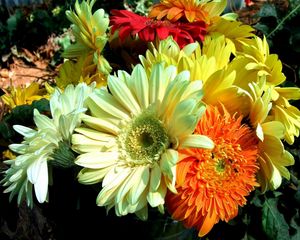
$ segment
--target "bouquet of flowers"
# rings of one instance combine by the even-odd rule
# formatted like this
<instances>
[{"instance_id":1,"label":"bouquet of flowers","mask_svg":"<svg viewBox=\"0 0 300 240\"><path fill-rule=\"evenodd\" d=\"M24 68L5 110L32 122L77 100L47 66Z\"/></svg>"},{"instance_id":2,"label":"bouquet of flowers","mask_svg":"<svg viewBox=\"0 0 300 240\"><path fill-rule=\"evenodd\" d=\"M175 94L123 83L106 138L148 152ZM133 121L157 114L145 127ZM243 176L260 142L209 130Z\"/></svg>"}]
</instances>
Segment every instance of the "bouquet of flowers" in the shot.
<instances>
[{"instance_id":1,"label":"bouquet of flowers","mask_svg":"<svg viewBox=\"0 0 300 240\"><path fill-rule=\"evenodd\" d=\"M66 49L63 55L65 59L53 84L40 85L35 82L25 88L13 88L0 98L12 114L20 105L28 104L35 124L31 127L20 125L16 122L13 126L14 131L24 136L18 143L11 143L4 162L8 167L3 173L1 183L12 200L15 196L19 205L23 200L32 208L36 200L40 203L51 202L48 186L55 183L52 168L79 168L77 178L80 184L97 186L96 204L119 217L134 213L141 220L147 221L149 211L154 208L163 214L167 214L175 221L182 222L185 227L196 229L199 237L206 236L219 221L228 222L236 217L240 209L248 203L247 196L258 189L261 194L278 189L284 179L290 180L289 166L295 163L294 157L284 146L292 144L299 135L300 123L300 111L290 101L300 99L300 88L285 84L286 78L282 71L282 63L276 54L270 53L266 38L257 36L253 28L238 21L233 13L223 14L227 0L162 0L150 7L147 15L140 15L129 10L113 10L108 14L102 9L92 10L95 0L76 1L74 8L67 11L66 15L72 24L72 29L76 42Z\"/></svg>"}]
</instances>

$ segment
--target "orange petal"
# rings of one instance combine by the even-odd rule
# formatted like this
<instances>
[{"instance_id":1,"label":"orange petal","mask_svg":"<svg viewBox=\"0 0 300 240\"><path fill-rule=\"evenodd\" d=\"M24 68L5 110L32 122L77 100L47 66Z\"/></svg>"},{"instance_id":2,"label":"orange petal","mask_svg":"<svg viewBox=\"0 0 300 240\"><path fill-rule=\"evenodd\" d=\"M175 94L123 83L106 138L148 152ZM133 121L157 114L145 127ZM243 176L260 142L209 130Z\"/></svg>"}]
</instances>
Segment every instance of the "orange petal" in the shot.
<instances>
[{"instance_id":1,"label":"orange petal","mask_svg":"<svg viewBox=\"0 0 300 240\"><path fill-rule=\"evenodd\" d=\"M183 10L179 8L175 7L174 7L170 9L169 9L168 13L167 18L168 19L171 21L173 21L173 18L178 15L181 15L182 17L183 13L182 12Z\"/></svg>"},{"instance_id":2,"label":"orange petal","mask_svg":"<svg viewBox=\"0 0 300 240\"><path fill-rule=\"evenodd\" d=\"M202 224L199 225L202 227L200 227L198 235L200 237L202 237L208 233L209 233L212 228L217 221L218 221L216 212L214 211L212 211L211 214L207 214L204 218Z\"/></svg>"},{"instance_id":3,"label":"orange petal","mask_svg":"<svg viewBox=\"0 0 300 240\"><path fill-rule=\"evenodd\" d=\"M185 11L185 16L189 22L194 22L196 16L196 12L194 11Z\"/></svg>"}]
</instances>

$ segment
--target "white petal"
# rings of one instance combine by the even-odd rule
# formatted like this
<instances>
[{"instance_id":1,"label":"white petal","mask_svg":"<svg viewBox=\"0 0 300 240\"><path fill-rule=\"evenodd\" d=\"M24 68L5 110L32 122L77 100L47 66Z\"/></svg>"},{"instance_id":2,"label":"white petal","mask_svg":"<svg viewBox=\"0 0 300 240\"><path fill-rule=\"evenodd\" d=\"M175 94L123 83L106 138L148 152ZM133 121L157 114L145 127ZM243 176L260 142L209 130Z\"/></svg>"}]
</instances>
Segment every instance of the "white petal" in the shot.
<instances>
[{"instance_id":1,"label":"white petal","mask_svg":"<svg viewBox=\"0 0 300 240\"><path fill-rule=\"evenodd\" d=\"M129 175L131 172L130 168L124 168L120 171L115 171L115 169L111 169L104 178L102 185L103 187L97 198L97 203L99 206L103 206L112 201L115 196L116 196L117 192L121 186L121 185Z\"/></svg>"},{"instance_id":2,"label":"white petal","mask_svg":"<svg viewBox=\"0 0 300 240\"><path fill-rule=\"evenodd\" d=\"M48 172L47 161L44 160L41 165L40 167L38 176L36 180L36 183L34 184L35 194L39 202L42 203L46 200L48 191Z\"/></svg>"},{"instance_id":3,"label":"white petal","mask_svg":"<svg viewBox=\"0 0 300 240\"><path fill-rule=\"evenodd\" d=\"M153 66L149 80L149 104L154 103L158 101L161 102L165 94L166 89L170 82L171 81L175 78L177 71L176 67L171 65L165 69L164 70L163 64L160 63Z\"/></svg>"},{"instance_id":4,"label":"white petal","mask_svg":"<svg viewBox=\"0 0 300 240\"><path fill-rule=\"evenodd\" d=\"M168 149L164 154L162 154L160 162L160 168L163 174L167 176L168 176L168 178L172 179L175 177L174 174L173 167L177 165L176 164L178 160L178 152L172 149Z\"/></svg>"},{"instance_id":5,"label":"white petal","mask_svg":"<svg viewBox=\"0 0 300 240\"><path fill-rule=\"evenodd\" d=\"M46 116L39 113L38 110L34 109L34 121L36 125L39 128L37 129L42 129L49 128L55 130L56 130L56 128L54 124L53 120L50 119Z\"/></svg>"},{"instance_id":6,"label":"white petal","mask_svg":"<svg viewBox=\"0 0 300 240\"><path fill-rule=\"evenodd\" d=\"M127 109L127 110L135 115L137 115L141 110L136 100L132 94L130 90L124 82L119 80L119 79L110 75L108 78L108 84L109 88L113 95L115 99L117 99L119 103Z\"/></svg>"},{"instance_id":7,"label":"white petal","mask_svg":"<svg viewBox=\"0 0 300 240\"><path fill-rule=\"evenodd\" d=\"M144 69L139 63L138 65L136 65L132 72L131 82L132 81L133 81L134 91L141 107L145 109L148 107L149 103L149 93L148 78Z\"/></svg>"},{"instance_id":8,"label":"white petal","mask_svg":"<svg viewBox=\"0 0 300 240\"><path fill-rule=\"evenodd\" d=\"M130 191L128 196L128 200L132 205L136 204L144 190L148 185L150 176L149 171L149 167L139 167L138 171L140 171L139 174L141 176L139 181L136 181L134 185L132 187Z\"/></svg>"},{"instance_id":9,"label":"white petal","mask_svg":"<svg viewBox=\"0 0 300 240\"><path fill-rule=\"evenodd\" d=\"M117 135L119 131L120 130L118 126L110 122L103 118L97 118L89 116L84 114L83 116L82 114L82 121L87 125L97 130L102 131L106 131L113 134Z\"/></svg>"},{"instance_id":10,"label":"white petal","mask_svg":"<svg viewBox=\"0 0 300 240\"><path fill-rule=\"evenodd\" d=\"M114 166L111 166L106 168L100 169L87 169L85 168L80 171L78 175L78 180L80 183L87 184L94 184L100 182L105 176Z\"/></svg>"},{"instance_id":11,"label":"white petal","mask_svg":"<svg viewBox=\"0 0 300 240\"><path fill-rule=\"evenodd\" d=\"M90 99L97 105L105 111L120 119L126 119L130 118L128 115L127 111L116 101L114 97L104 90L100 90L100 91L93 93L95 94L90 95Z\"/></svg>"},{"instance_id":12,"label":"white petal","mask_svg":"<svg viewBox=\"0 0 300 240\"><path fill-rule=\"evenodd\" d=\"M23 126L19 125L15 125L14 124L13 129L25 137L30 138L34 136L34 135L38 132L30 128Z\"/></svg>"},{"instance_id":13,"label":"white petal","mask_svg":"<svg viewBox=\"0 0 300 240\"><path fill-rule=\"evenodd\" d=\"M159 165L156 163L155 163L153 168L149 171L151 172L150 179L150 191L156 191L160 184L161 178L161 171Z\"/></svg>"},{"instance_id":14,"label":"white petal","mask_svg":"<svg viewBox=\"0 0 300 240\"><path fill-rule=\"evenodd\" d=\"M134 168L131 173L128 177L124 182L120 188L116 197L116 203L120 202L125 196L129 191L135 183L136 181L140 181L140 177L142 177L138 174L142 173L137 169L139 168Z\"/></svg>"},{"instance_id":15,"label":"white petal","mask_svg":"<svg viewBox=\"0 0 300 240\"><path fill-rule=\"evenodd\" d=\"M84 135L92 139L100 141L107 142L115 139L115 136L101 132L88 128L80 127L81 128L76 128L75 131Z\"/></svg>"},{"instance_id":16,"label":"white petal","mask_svg":"<svg viewBox=\"0 0 300 240\"><path fill-rule=\"evenodd\" d=\"M83 135L79 134L73 134L72 137L72 145L73 143L72 149L76 151L83 152L87 152L104 151L113 147L116 147L117 145L115 138L111 138L107 140L109 141L102 141L94 140Z\"/></svg>"},{"instance_id":17,"label":"white petal","mask_svg":"<svg viewBox=\"0 0 300 240\"><path fill-rule=\"evenodd\" d=\"M258 123L256 129L256 134L258 138L262 141L264 141L264 131L263 133L262 127L260 123Z\"/></svg>"},{"instance_id":18,"label":"white petal","mask_svg":"<svg viewBox=\"0 0 300 240\"><path fill-rule=\"evenodd\" d=\"M82 154L78 156L76 161L75 162L77 165L82 166L88 168L96 169L101 168L106 168L110 166L115 164L118 158L118 152L92 152L88 153Z\"/></svg>"},{"instance_id":19,"label":"white petal","mask_svg":"<svg viewBox=\"0 0 300 240\"><path fill-rule=\"evenodd\" d=\"M10 144L9 147L9 149L17 153L21 154L25 154L27 152L28 146L29 145L23 144Z\"/></svg>"},{"instance_id":20,"label":"white petal","mask_svg":"<svg viewBox=\"0 0 300 240\"><path fill-rule=\"evenodd\" d=\"M37 156L32 155L32 160L31 158L32 164L28 167L27 171L28 179L32 184L35 184L37 182L41 171L45 170L41 168L43 168L46 163L47 165L47 160L45 157L45 155Z\"/></svg>"},{"instance_id":21,"label":"white petal","mask_svg":"<svg viewBox=\"0 0 300 240\"><path fill-rule=\"evenodd\" d=\"M157 190L158 191L152 192L150 190L147 196L147 199L151 207L156 207L160 205L165 203L165 197L167 190L166 186L165 185L162 180L162 182Z\"/></svg>"},{"instance_id":22,"label":"white petal","mask_svg":"<svg viewBox=\"0 0 300 240\"><path fill-rule=\"evenodd\" d=\"M196 135L189 135L189 136L185 138L180 141L180 145L179 148L198 148L213 149L214 147L214 142L208 137L204 135L200 135L194 134Z\"/></svg>"}]
</instances>

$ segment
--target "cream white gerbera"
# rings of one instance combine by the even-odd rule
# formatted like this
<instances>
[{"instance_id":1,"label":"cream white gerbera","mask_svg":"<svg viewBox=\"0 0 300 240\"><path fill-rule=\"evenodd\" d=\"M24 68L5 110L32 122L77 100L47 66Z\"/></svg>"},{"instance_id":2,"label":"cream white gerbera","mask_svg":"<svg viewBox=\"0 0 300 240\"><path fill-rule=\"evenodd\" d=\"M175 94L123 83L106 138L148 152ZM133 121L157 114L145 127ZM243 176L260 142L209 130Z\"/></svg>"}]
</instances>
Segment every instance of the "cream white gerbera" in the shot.
<instances>
[{"instance_id":1,"label":"cream white gerbera","mask_svg":"<svg viewBox=\"0 0 300 240\"><path fill-rule=\"evenodd\" d=\"M106 206L108 210L113 207L118 216L134 213L142 219L147 219L147 205L158 208L162 212L167 188L175 193L176 164L178 160L178 148L194 147L213 148L214 144L207 136L193 135L196 124L206 107L200 102L202 95L201 81L189 81L190 75L188 71L184 71L178 74L175 66L164 67L163 63L154 65L147 76L145 69L140 65L135 66L131 75L123 71L119 71L117 76L108 76L108 88L111 93L103 89L94 92L86 101L90 114L81 117L85 125L74 130L78 133L73 135L72 141L74 150L82 154L76 160L77 164L84 167L79 175L79 182L86 184L92 184L102 181L102 189L99 194L96 201L99 206Z\"/></svg>"},{"instance_id":2,"label":"cream white gerbera","mask_svg":"<svg viewBox=\"0 0 300 240\"><path fill-rule=\"evenodd\" d=\"M33 185L37 200L42 203L46 200L48 191L48 184L49 180L48 171L48 161L57 160L59 163L60 159L54 159L55 150L59 149L61 143L69 144L71 135L74 129L80 122L79 115L87 109L84 106L84 101L93 88L81 83L77 86L69 85L62 94L61 90L56 89L50 99L51 119L46 116L41 114L35 108L34 113L34 121L37 128L36 130L20 125L15 125L14 128L17 132L24 136L24 141L20 144L10 144L10 149L19 154L16 159L4 161L11 166L5 173L5 177L1 182L6 188L4 192L10 192L10 200L14 195L18 195L18 205L26 197L28 206L33 206L32 189Z\"/></svg>"}]
</instances>

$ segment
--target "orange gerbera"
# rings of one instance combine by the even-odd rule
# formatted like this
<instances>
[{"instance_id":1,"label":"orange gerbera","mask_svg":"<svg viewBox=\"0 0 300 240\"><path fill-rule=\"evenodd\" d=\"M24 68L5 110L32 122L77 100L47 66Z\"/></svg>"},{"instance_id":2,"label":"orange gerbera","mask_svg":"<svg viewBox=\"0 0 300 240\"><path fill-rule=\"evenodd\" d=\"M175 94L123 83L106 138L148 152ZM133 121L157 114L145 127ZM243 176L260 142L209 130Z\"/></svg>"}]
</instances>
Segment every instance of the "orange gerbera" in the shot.
<instances>
[{"instance_id":1,"label":"orange gerbera","mask_svg":"<svg viewBox=\"0 0 300 240\"><path fill-rule=\"evenodd\" d=\"M242 124L242 117L231 116L224 107L220 112L216 107L208 106L205 113L200 120L194 133L205 135L212 139L215 144L215 148L211 150L203 149L185 149L180 151L180 161L177 165L177 180L176 187L178 194L168 192L166 200L167 207L173 218L179 221L183 221L184 225L189 228L196 227L199 231L199 236L201 237L207 234L220 219L228 221L236 216L238 212L238 206L243 206L246 202L246 196L258 185L256 178L256 173L258 169L257 159L258 153L258 141L254 132L246 125Z\"/></svg>"},{"instance_id":2,"label":"orange gerbera","mask_svg":"<svg viewBox=\"0 0 300 240\"><path fill-rule=\"evenodd\" d=\"M214 16L218 15L222 13L226 6L226 0L217 1L199 0L161 0L160 3L154 5L150 11L148 15L151 18L155 18L159 20L166 19L172 22L181 21L195 22L196 21L203 21L209 24L210 18Z\"/></svg>"}]
</instances>

